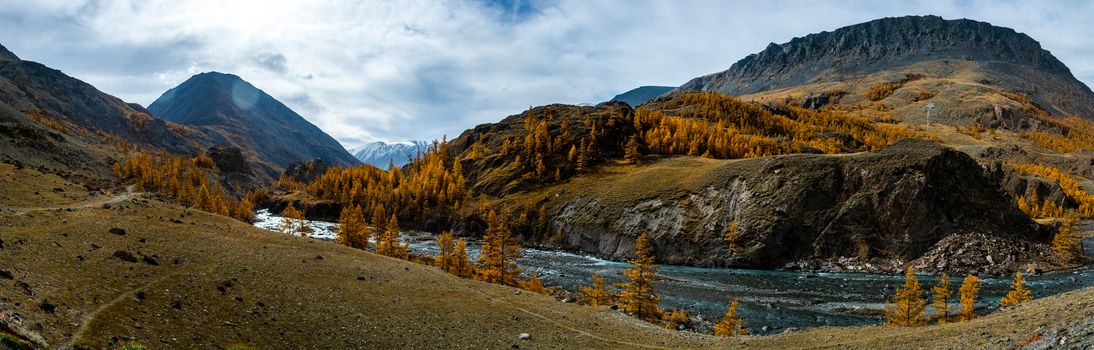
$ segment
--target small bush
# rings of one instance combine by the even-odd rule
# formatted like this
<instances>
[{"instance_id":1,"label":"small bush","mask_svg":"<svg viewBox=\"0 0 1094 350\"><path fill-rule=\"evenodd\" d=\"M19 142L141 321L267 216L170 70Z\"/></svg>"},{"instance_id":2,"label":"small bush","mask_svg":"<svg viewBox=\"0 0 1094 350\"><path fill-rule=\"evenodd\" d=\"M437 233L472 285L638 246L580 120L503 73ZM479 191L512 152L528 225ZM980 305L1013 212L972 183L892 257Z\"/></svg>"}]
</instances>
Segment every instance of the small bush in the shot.
<instances>
[{"instance_id":1,"label":"small bush","mask_svg":"<svg viewBox=\"0 0 1094 350\"><path fill-rule=\"evenodd\" d=\"M876 84L868 88L866 95L867 98L872 101L879 101L890 96L896 90L903 86L903 83L897 82L888 82L886 83L882 83Z\"/></svg>"},{"instance_id":2,"label":"small bush","mask_svg":"<svg viewBox=\"0 0 1094 350\"><path fill-rule=\"evenodd\" d=\"M151 349L142 344L135 342L131 343L129 343L122 345L121 350L149 350Z\"/></svg>"}]
</instances>

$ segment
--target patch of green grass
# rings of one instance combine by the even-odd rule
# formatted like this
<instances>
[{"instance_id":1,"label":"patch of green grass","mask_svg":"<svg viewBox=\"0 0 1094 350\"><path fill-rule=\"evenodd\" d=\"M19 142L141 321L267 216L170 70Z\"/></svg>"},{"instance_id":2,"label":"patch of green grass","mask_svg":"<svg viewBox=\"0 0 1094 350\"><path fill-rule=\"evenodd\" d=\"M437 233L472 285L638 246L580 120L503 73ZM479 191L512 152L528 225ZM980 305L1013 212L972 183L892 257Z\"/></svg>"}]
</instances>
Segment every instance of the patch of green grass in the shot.
<instances>
[{"instance_id":1,"label":"patch of green grass","mask_svg":"<svg viewBox=\"0 0 1094 350\"><path fill-rule=\"evenodd\" d=\"M131 343L129 343L122 346L120 350L149 350L151 349L142 344L135 342Z\"/></svg>"},{"instance_id":2,"label":"patch of green grass","mask_svg":"<svg viewBox=\"0 0 1094 350\"><path fill-rule=\"evenodd\" d=\"M234 345L230 345L225 349L228 350L256 350L256 348L252 346L244 344L232 344Z\"/></svg>"},{"instance_id":3,"label":"patch of green grass","mask_svg":"<svg viewBox=\"0 0 1094 350\"><path fill-rule=\"evenodd\" d=\"M7 349L18 350L29 350L32 348L21 340L9 334L0 334L0 344L4 345Z\"/></svg>"}]
</instances>

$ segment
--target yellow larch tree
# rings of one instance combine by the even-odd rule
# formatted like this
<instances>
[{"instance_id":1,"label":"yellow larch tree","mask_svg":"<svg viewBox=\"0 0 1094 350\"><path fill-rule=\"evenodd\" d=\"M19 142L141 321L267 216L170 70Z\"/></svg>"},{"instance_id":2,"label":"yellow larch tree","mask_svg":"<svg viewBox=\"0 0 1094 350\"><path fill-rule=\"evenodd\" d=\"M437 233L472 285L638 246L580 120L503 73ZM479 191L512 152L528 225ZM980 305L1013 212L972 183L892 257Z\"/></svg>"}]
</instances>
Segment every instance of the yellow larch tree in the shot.
<instances>
[{"instance_id":1,"label":"yellow larch tree","mask_svg":"<svg viewBox=\"0 0 1094 350\"><path fill-rule=\"evenodd\" d=\"M444 271L451 273L452 266L453 268L456 253L455 250L455 244L453 234L448 231L444 231L439 236L437 242L439 253L434 259L434 265Z\"/></svg>"},{"instance_id":2,"label":"yellow larch tree","mask_svg":"<svg viewBox=\"0 0 1094 350\"><path fill-rule=\"evenodd\" d=\"M482 266L479 270L479 276L484 282L513 286L517 286L517 276L522 272L515 260L523 255L520 245L515 240L505 221L499 219L496 211L491 210L487 218L488 228L483 237L484 242L478 262Z\"/></svg>"},{"instance_id":3,"label":"yellow larch tree","mask_svg":"<svg viewBox=\"0 0 1094 350\"><path fill-rule=\"evenodd\" d=\"M1077 233L1076 227L1078 220L1078 215L1073 211L1069 211L1064 215L1057 232L1052 241L1052 248L1059 260L1065 263L1073 262L1082 256L1080 236Z\"/></svg>"},{"instance_id":4,"label":"yellow larch tree","mask_svg":"<svg viewBox=\"0 0 1094 350\"><path fill-rule=\"evenodd\" d=\"M521 287L526 290L541 294L547 294L548 292L546 288L540 280L537 273L532 273L528 280L521 283L522 285Z\"/></svg>"},{"instance_id":5,"label":"yellow larch tree","mask_svg":"<svg viewBox=\"0 0 1094 350\"><path fill-rule=\"evenodd\" d=\"M378 239L384 232L388 217L385 213L383 205L374 205L369 223L371 224L372 230L372 235Z\"/></svg>"},{"instance_id":6,"label":"yellow larch tree","mask_svg":"<svg viewBox=\"0 0 1094 350\"><path fill-rule=\"evenodd\" d=\"M1005 307L1013 306L1032 300L1032 294L1030 290L1025 287L1024 281L1021 272L1016 272L1012 282L1011 289L1000 301L1000 306Z\"/></svg>"},{"instance_id":7,"label":"yellow larch tree","mask_svg":"<svg viewBox=\"0 0 1094 350\"><path fill-rule=\"evenodd\" d=\"M745 322L740 316L737 311L739 305L738 300L734 299L730 304L723 318L714 327L714 335L719 336L728 336L747 335L749 332L744 327Z\"/></svg>"},{"instance_id":8,"label":"yellow larch tree","mask_svg":"<svg viewBox=\"0 0 1094 350\"><path fill-rule=\"evenodd\" d=\"M931 316L939 324L944 324L948 322L950 309L950 300L952 296L952 291L950 285L949 277L946 273L942 273L937 283L932 289L932 305L935 309L935 313Z\"/></svg>"},{"instance_id":9,"label":"yellow larch tree","mask_svg":"<svg viewBox=\"0 0 1094 350\"><path fill-rule=\"evenodd\" d=\"M401 243L400 238L400 231L398 222L396 217L393 213L383 232L377 240L376 248L376 252L382 255L403 259L408 258L407 248L406 244Z\"/></svg>"},{"instance_id":10,"label":"yellow larch tree","mask_svg":"<svg viewBox=\"0 0 1094 350\"><path fill-rule=\"evenodd\" d=\"M895 291L892 302L886 302L886 312L887 324L891 326L924 326L926 321L925 314L926 302L923 295L923 290L921 289L913 268L906 269L906 278L903 286Z\"/></svg>"},{"instance_id":11,"label":"yellow larch tree","mask_svg":"<svg viewBox=\"0 0 1094 350\"><path fill-rule=\"evenodd\" d=\"M975 311L975 304L980 288L980 281L978 277L970 274L966 276L959 291L960 295L960 303L962 307L957 316L958 316L959 321L968 321L977 318Z\"/></svg>"},{"instance_id":12,"label":"yellow larch tree","mask_svg":"<svg viewBox=\"0 0 1094 350\"><path fill-rule=\"evenodd\" d=\"M365 220L360 206L355 205L351 207L343 207L341 212L337 229L339 235L337 240L340 244L359 249L369 249L369 230Z\"/></svg>"},{"instance_id":13,"label":"yellow larch tree","mask_svg":"<svg viewBox=\"0 0 1094 350\"><path fill-rule=\"evenodd\" d=\"M585 296L589 305L596 306L610 305L612 302L612 295L606 288L605 282L602 276L594 273L592 276L592 287L582 287L578 290Z\"/></svg>"},{"instance_id":14,"label":"yellow larch tree","mask_svg":"<svg viewBox=\"0 0 1094 350\"><path fill-rule=\"evenodd\" d=\"M625 159L630 163L634 164L639 162L641 158L641 154L639 150L639 145L636 136L631 136L628 140L625 146Z\"/></svg>"},{"instance_id":15,"label":"yellow larch tree","mask_svg":"<svg viewBox=\"0 0 1094 350\"><path fill-rule=\"evenodd\" d=\"M629 280L618 285L620 290L617 301L624 311L641 319L652 322L660 319L663 312L658 305L661 298L654 289L653 282L658 279L656 275L657 269L654 265L655 259L652 252L652 248L646 233L641 233L636 240L635 247L636 258L627 261L635 266L624 271L624 276Z\"/></svg>"},{"instance_id":16,"label":"yellow larch tree","mask_svg":"<svg viewBox=\"0 0 1094 350\"><path fill-rule=\"evenodd\" d=\"M306 234L310 230L305 221L303 212L299 210L290 202L281 213L282 219L279 225L279 229L285 233L296 234L298 233L302 235Z\"/></svg>"},{"instance_id":17,"label":"yellow larch tree","mask_svg":"<svg viewBox=\"0 0 1094 350\"><path fill-rule=\"evenodd\" d=\"M461 238L457 240L455 248L453 263L449 272L457 276L464 278L472 278L475 273L475 267L472 263L466 249L466 243L464 239Z\"/></svg>"}]
</instances>

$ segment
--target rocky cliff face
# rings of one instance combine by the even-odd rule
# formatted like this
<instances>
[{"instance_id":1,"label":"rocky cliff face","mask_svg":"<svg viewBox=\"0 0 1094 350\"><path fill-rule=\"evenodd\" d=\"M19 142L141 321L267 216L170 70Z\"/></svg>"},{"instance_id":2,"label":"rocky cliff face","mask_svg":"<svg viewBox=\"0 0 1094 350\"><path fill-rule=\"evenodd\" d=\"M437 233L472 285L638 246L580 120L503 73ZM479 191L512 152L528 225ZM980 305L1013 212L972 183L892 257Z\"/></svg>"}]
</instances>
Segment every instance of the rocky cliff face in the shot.
<instances>
[{"instance_id":1,"label":"rocky cliff face","mask_svg":"<svg viewBox=\"0 0 1094 350\"><path fill-rule=\"evenodd\" d=\"M903 140L879 152L847 156L797 155L712 163L685 158L668 159L661 162L682 162L677 181L666 183L658 173L621 175L596 180L629 188L636 200L613 193L609 186L564 187L541 202L555 213L553 229L563 231L562 246L614 259L630 257L634 239L640 231L650 233L660 263L763 268L797 267L822 268L831 261L850 260L879 269L899 269L903 263L928 258L933 262L924 269L996 272L1021 269L1022 263L1035 260L1051 232L1028 219L968 155L927 141ZM997 243L983 243L983 249L938 249L939 243L956 236ZM733 222L738 236L731 247L723 237ZM980 263L985 253L995 255L994 263ZM958 264L963 259L977 259L977 264Z\"/></svg>"},{"instance_id":2,"label":"rocky cliff face","mask_svg":"<svg viewBox=\"0 0 1094 350\"><path fill-rule=\"evenodd\" d=\"M934 16L909 16L896 18L886 18L793 39L783 44L771 44L764 50L740 60L725 71L693 79L677 89L684 90L716 91L732 95L741 95L824 82L847 82L856 77L878 72L899 72L913 66L916 75L953 78L978 85L994 86L1003 90L1027 93L1041 106L1058 115L1073 114L1094 118L1094 92L1073 77L1069 69L1030 37L1011 29L966 19L947 20ZM929 68L915 65L926 62L940 63ZM956 63L971 63L972 67L952 68Z\"/></svg>"}]
</instances>

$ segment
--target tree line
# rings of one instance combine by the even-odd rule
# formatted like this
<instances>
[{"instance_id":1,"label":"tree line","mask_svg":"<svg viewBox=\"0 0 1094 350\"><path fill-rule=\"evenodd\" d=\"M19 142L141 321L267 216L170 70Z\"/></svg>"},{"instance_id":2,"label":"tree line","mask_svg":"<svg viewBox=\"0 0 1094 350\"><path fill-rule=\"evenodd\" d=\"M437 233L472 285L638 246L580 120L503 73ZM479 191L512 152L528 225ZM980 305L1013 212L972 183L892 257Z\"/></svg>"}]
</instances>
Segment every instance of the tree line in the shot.
<instances>
[{"instance_id":1,"label":"tree line","mask_svg":"<svg viewBox=\"0 0 1094 350\"><path fill-rule=\"evenodd\" d=\"M192 207L198 210L228 216L244 222L253 223L253 202L246 196L238 198L228 193L213 176L218 170L212 159L205 155L186 157L163 152L157 153L149 153L142 150L130 151L125 160L114 164L113 171L118 178L124 181L131 181L137 191L156 192L180 204Z\"/></svg>"}]
</instances>

